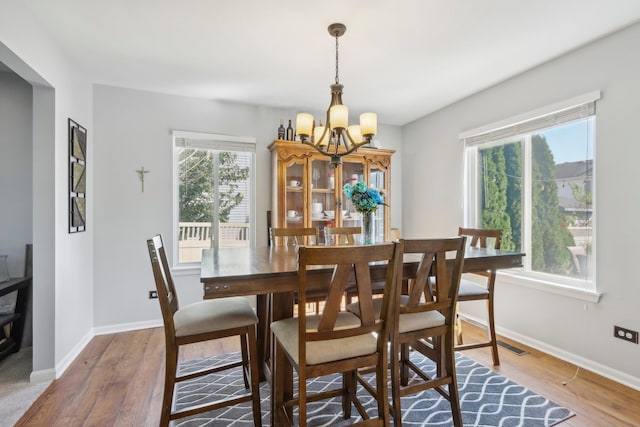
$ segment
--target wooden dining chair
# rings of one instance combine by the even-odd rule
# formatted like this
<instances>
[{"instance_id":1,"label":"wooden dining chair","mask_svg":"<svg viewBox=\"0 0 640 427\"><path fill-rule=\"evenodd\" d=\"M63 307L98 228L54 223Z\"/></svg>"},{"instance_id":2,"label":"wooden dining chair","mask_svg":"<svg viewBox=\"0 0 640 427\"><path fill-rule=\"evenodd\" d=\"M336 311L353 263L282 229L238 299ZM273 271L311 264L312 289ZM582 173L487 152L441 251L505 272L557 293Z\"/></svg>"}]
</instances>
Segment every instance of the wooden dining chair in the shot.
<instances>
[{"instance_id":1,"label":"wooden dining chair","mask_svg":"<svg viewBox=\"0 0 640 427\"><path fill-rule=\"evenodd\" d=\"M270 238L271 246L286 246L293 247L305 244L308 245L313 245L318 243L319 230L317 227L299 228L276 228L272 227L270 230Z\"/></svg>"},{"instance_id":2,"label":"wooden dining chair","mask_svg":"<svg viewBox=\"0 0 640 427\"><path fill-rule=\"evenodd\" d=\"M245 298L235 297L207 300L180 307L162 239L159 234L147 241L150 259L163 318L166 347L165 379L160 426L168 426L170 421L184 417L246 402L252 402L254 426L261 426L261 420L256 333L257 316ZM232 396L210 403L190 407L174 411L173 398L175 384L184 381L242 366L245 388L250 389L246 394ZM177 374L179 346L238 335L240 337L241 349L241 360L179 376Z\"/></svg>"},{"instance_id":3,"label":"wooden dining chair","mask_svg":"<svg viewBox=\"0 0 640 427\"><path fill-rule=\"evenodd\" d=\"M269 229L270 239L270 246L286 246L290 248L295 248L300 245L307 244L309 245L318 243L319 231L318 227L313 227L281 228L273 227ZM318 292L314 295L308 295L307 302L303 307L307 310L311 310L315 309L315 313L318 314L320 309L320 303L324 301L326 294L323 292ZM271 353L271 336L267 327L267 332L264 338L264 352L268 360ZM269 324L272 319L272 297L268 295L266 305L266 317ZM294 302L299 310L300 305L297 297L295 297Z\"/></svg>"},{"instance_id":4,"label":"wooden dining chair","mask_svg":"<svg viewBox=\"0 0 640 427\"><path fill-rule=\"evenodd\" d=\"M293 407L297 405L299 414L298 425L307 426L307 403L334 397L342 397L343 417L349 420L353 404L364 420L362 425L389 425L389 412L387 374L388 361L387 348L391 315L398 273L402 268L402 242L366 246L312 247L300 246L299 251L298 279L300 302L305 303L308 289L325 283L328 290L322 312L318 315L308 315L301 311L297 317L276 321L271 324L276 343L275 353L276 369L272 391L275 423L293 425ZM371 418L356 395L356 382L357 369L375 365L377 398L377 418ZM384 262L388 264L385 276L386 288L380 303L380 316L374 316L369 262ZM360 317L341 309L341 300L347 283L355 278L357 283L359 302L363 313ZM326 389L313 393L307 389L308 379L342 372L342 383L340 388ZM295 396L283 370L286 365L288 373L293 368L298 374L298 392Z\"/></svg>"},{"instance_id":5,"label":"wooden dining chair","mask_svg":"<svg viewBox=\"0 0 640 427\"><path fill-rule=\"evenodd\" d=\"M300 245L314 245L318 243L319 231L318 227L310 227L306 228L270 228L271 242L271 246L279 246L284 245L288 247L296 247ZM316 315L319 311L319 305L324 299L324 293L320 293L314 297L309 296L307 300L307 304L315 304L315 309Z\"/></svg>"},{"instance_id":6,"label":"wooden dining chair","mask_svg":"<svg viewBox=\"0 0 640 427\"><path fill-rule=\"evenodd\" d=\"M362 233L361 227L325 227L325 241L327 245L355 245L355 236ZM345 292L345 305L350 304L357 296L357 291L352 283L352 286L348 286ZM380 293L384 285L379 283L376 287L374 293Z\"/></svg>"},{"instance_id":7,"label":"wooden dining chair","mask_svg":"<svg viewBox=\"0 0 640 427\"><path fill-rule=\"evenodd\" d=\"M362 233L361 227L325 227L325 241L327 245L355 245L355 235L358 235Z\"/></svg>"},{"instance_id":8,"label":"wooden dining chair","mask_svg":"<svg viewBox=\"0 0 640 427\"><path fill-rule=\"evenodd\" d=\"M484 347L491 347L492 351L493 365L500 365L495 328L494 313L494 296L495 290L496 270L487 270L472 273L486 277L485 285L466 279L461 280L458 298L458 302L468 301L485 300L487 309L487 325L488 341L469 343L463 343L462 327L458 321L457 328L457 341L456 350L465 350ZM496 229L482 229L464 228L460 227L458 233L461 236L467 236L470 247L475 247L500 249L502 232Z\"/></svg>"},{"instance_id":9,"label":"wooden dining chair","mask_svg":"<svg viewBox=\"0 0 640 427\"><path fill-rule=\"evenodd\" d=\"M400 285L396 289L396 301L390 338L390 361L392 396L392 415L396 426L402 426L401 397L421 392L433 388L450 402L454 426L463 426L456 378L454 345L456 301L464 259L465 237L442 239L400 240L403 244L404 254L418 254L421 258L415 274L407 283L406 295ZM410 359L410 350L414 350L431 359L437 364L434 374L429 375ZM376 397L376 392L360 373L358 379L362 386ZM358 316L362 312L362 308L356 301L347 308ZM381 309L381 304L375 301L374 308L377 316ZM430 276L436 284L432 294L429 285ZM447 254L451 258L452 266L447 268ZM415 374L410 378L410 371Z\"/></svg>"}]
</instances>

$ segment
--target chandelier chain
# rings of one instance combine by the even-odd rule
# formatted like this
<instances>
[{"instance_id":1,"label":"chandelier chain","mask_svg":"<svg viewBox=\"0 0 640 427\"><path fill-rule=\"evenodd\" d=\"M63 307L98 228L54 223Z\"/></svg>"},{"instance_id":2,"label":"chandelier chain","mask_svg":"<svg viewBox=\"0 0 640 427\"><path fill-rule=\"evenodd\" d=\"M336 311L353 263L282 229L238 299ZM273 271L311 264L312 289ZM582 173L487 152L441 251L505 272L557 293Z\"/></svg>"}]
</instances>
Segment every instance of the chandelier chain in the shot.
<instances>
[{"instance_id":1,"label":"chandelier chain","mask_svg":"<svg viewBox=\"0 0 640 427\"><path fill-rule=\"evenodd\" d=\"M338 66L339 58L339 52L338 40L339 36L337 35L335 36L336 44L336 60L335 73L336 71L335 79L335 83L338 84L339 84L339 70Z\"/></svg>"}]
</instances>

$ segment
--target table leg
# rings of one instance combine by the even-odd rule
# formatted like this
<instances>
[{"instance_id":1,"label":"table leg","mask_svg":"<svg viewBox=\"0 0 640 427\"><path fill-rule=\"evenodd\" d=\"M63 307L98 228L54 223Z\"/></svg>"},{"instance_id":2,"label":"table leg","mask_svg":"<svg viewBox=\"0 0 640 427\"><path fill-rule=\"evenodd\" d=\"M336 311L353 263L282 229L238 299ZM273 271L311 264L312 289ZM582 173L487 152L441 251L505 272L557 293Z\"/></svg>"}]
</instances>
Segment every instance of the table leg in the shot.
<instances>
[{"instance_id":1,"label":"table leg","mask_svg":"<svg viewBox=\"0 0 640 427\"><path fill-rule=\"evenodd\" d=\"M290 400L293 396L293 370L291 364L286 361L283 352L276 349L277 344L273 342L271 353L272 370L271 405L271 426L279 426L284 424L280 417L280 413L276 409L285 401ZM271 296L273 321L293 317L293 293L279 293Z\"/></svg>"},{"instance_id":2,"label":"table leg","mask_svg":"<svg viewBox=\"0 0 640 427\"><path fill-rule=\"evenodd\" d=\"M257 317L258 317L257 342L259 365L259 378L261 382L267 380L272 376L269 368L271 350L270 352L271 343L270 330L269 325L271 321L270 314L271 296L267 294L256 295Z\"/></svg>"}]
</instances>

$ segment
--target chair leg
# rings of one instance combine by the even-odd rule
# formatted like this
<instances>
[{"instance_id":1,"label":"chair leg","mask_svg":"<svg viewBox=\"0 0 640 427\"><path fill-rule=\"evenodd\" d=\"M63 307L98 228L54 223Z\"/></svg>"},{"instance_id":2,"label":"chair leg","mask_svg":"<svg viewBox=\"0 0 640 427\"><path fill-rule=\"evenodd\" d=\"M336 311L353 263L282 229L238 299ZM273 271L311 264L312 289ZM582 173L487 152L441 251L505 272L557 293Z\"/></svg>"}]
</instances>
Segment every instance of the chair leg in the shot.
<instances>
[{"instance_id":1,"label":"chair leg","mask_svg":"<svg viewBox=\"0 0 640 427\"><path fill-rule=\"evenodd\" d=\"M173 397L175 384L175 380L177 372L178 352L178 348L167 346L166 350L165 375L165 379L163 397L162 410L161 414L160 427L167 427L169 424L173 407Z\"/></svg>"},{"instance_id":2,"label":"chair leg","mask_svg":"<svg viewBox=\"0 0 640 427\"><path fill-rule=\"evenodd\" d=\"M401 373L401 364L399 360L400 354L400 349L396 347L392 341L391 346L391 350L389 353L391 372L392 415L394 419L394 425L400 427L402 426L402 415L400 401ZM380 396L378 396L378 400L380 403Z\"/></svg>"},{"instance_id":3,"label":"chair leg","mask_svg":"<svg viewBox=\"0 0 640 427\"><path fill-rule=\"evenodd\" d=\"M409 344L401 344L400 349L400 384L407 387L408 383L409 370L407 362L410 357L409 348Z\"/></svg>"},{"instance_id":4,"label":"chair leg","mask_svg":"<svg viewBox=\"0 0 640 427\"><path fill-rule=\"evenodd\" d=\"M378 406L378 416L382 421L382 425L386 426L390 425L390 417L388 395L388 361L386 353L383 352L378 363L376 374L376 398Z\"/></svg>"},{"instance_id":5,"label":"chair leg","mask_svg":"<svg viewBox=\"0 0 640 427\"><path fill-rule=\"evenodd\" d=\"M448 355L446 364L449 364L448 371L451 376L452 380L448 387L449 393L449 399L451 407L453 422L455 427L463 427L462 418L457 381L456 371L455 366L455 352L447 352L451 354Z\"/></svg>"},{"instance_id":6,"label":"chair leg","mask_svg":"<svg viewBox=\"0 0 640 427\"><path fill-rule=\"evenodd\" d=\"M351 418L351 403L355 398L355 392L357 384L356 377L356 371L348 371L343 373L343 386L342 403L343 417L345 420Z\"/></svg>"},{"instance_id":7,"label":"chair leg","mask_svg":"<svg viewBox=\"0 0 640 427\"><path fill-rule=\"evenodd\" d=\"M307 427L307 392L306 375L300 375L300 371L298 371L298 399L299 427Z\"/></svg>"},{"instance_id":8,"label":"chair leg","mask_svg":"<svg viewBox=\"0 0 640 427\"><path fill-rule=\"evenodd\" d=\"M262 416L260 402L261 404L260 395L260 387L258 363L258 355L256 337L256 326L250 326L246 339L248 341L249 353L250 378L251 380L252 408L255 427L262 427Z\"/></svg>"},{"instance_id":9,"label":"chair leg","mask_svg":"<svg viewBox=\"0 0 640 427\"><path fill-rule=\"evenodd\" d=\"M283 409L284 395L283 372L280 372L279 367L283 366L284 360L283 352L278 341L274 337L273 342L273 348L272 361L274 368L272 371L271 398L271 426L282 425L281 412Z\"/></svg>"},{"instance_id":10,"label":"chair leg","mask_svg":"<svg viewBox=\"0 0 640 427\"><path fill-rule=\"evenodd\" d=\"M242 358L243 370L242 368L244 384L246 389L250 389L250 385L248 376L248 372L250 368L250 362L247 347L247 335L240 335L241 352Z\"/></svg>"},{"instance_id":11,"label":"chair leg","mask_svg":"<svg viewBox=\"0 0 640 427\"><path fill-rule=\"evenodd\" d=\"M285 354L283 349L277 338L273 337L273 357L272 357L274 369L272 373L271 402L271 425L276 426L285 425L285 417L292 421L293 413L293 408L284 406L284 402L293 399L292 391L293 387L293 368ZM306 413L305 420L300 419L300 426L306 423ZM302 400L300 400L300 407L302 407ZM306 393L306 383L304 389ZM284 392L287 388L287 393Z\"/></svg>"},{"instance_id":12,"label":"chair leg","mask_svg":"<svg viewBox=\"0 0 640 427\"><path fill-rule=\"evenodd\" d=\"M453 424L456 427L462 427L463 425L462 420L461 409L459 400L459 396L457 388L457 384L454 382L448 385L449 392L451 409L452 410Z\"/></svg>"},{"instance_id":13,"label":"chair leg","mask_svg":"<svg viewBox=\"0 0 640 427\"><path fill-rule=\"evenodd\" d=\"M494 308L493 299L491 296L487 301L488 324L489 328L489 332L491 344L493 361L494 366L500 365L497 343L497 339L495 330L494 313Z\"/></svg>"},{"instance_id":14,"label":"chair leg","mask_svg":"<svg viewBox=\"0 0 640 427\"><path fill-rule=\"evenodd\" d=\"M442 349L441 353L442 376L448 376L450 380L448 387L448 395L452 413L453 422L455 427L462 427L462 418L457 380L455 354L453 338L447 335L438 338Z\"/></svg>"}]
</instances>

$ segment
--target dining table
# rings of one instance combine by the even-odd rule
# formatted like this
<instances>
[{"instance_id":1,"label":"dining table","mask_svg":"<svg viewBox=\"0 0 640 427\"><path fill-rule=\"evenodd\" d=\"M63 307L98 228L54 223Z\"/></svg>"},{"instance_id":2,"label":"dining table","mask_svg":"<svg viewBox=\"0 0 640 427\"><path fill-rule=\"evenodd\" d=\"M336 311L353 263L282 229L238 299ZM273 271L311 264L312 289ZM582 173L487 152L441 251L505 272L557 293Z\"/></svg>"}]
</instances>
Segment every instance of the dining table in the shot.
<instances>
[{"instance_id":1,"label":"dining table","mask_svg":"<svg viewBox=\"0 0 640 427\"><path fill-rule=\"evenodd\" d=\"M269 324L273 321L293 317L295 294L298 289L298 277L297 248L288 246L270 246L268 247L232 247L208 249L203 250L201 266L201 280L204 290L204 299L221 298L235 296L255 296L258 321L257 337L260 380L270 380L273 375L281 375L285 379L282 383L288 385L287 389L294 387L291 369L284 369L284 361L275 360L271 343ZM467 247L465 253L463 271L465 273L521 267L524 254L516 251L499 250L486 248ZM307 292L320 292L325 289L330 280L332 269L320 267L308 275ZM403 260L403 280L413 277L421 258L418 254L405 254ZM384 283L386 263L374 263L370 265L372 282ZM275 415L272 398L271 417L272 425L280 425L280 420ZM290 396L293 390L288 390Z\"/></svg>"},{"instance_id":2,"label":"dining table","mask_svg":"<svg viewBox=\"0 0 640 427\"><path fill-rule=\"evenodd\" d=\"M200 279L204 290L204 299L220 298L234 296L256 296L256 307L258 319L258 354L261 379L268 379L271 370L269 348L269 322L293 316L294 296L298 288L297 269L297 248L285 246L271 246L269 247L229 247L203 250ZM513 251L467 247L465 251L463 273L521 267L524 253ZM403 278L411 278L420 260L419 255L405 253L403 267ZM331 274L331 270L319 268L315 277L317 278L308 284L308 291L321 291L327 282L326 278ZM386 264L371 265L373 279L378 278L383 282L386 269Z\"/></svg>"}]
</instances>

